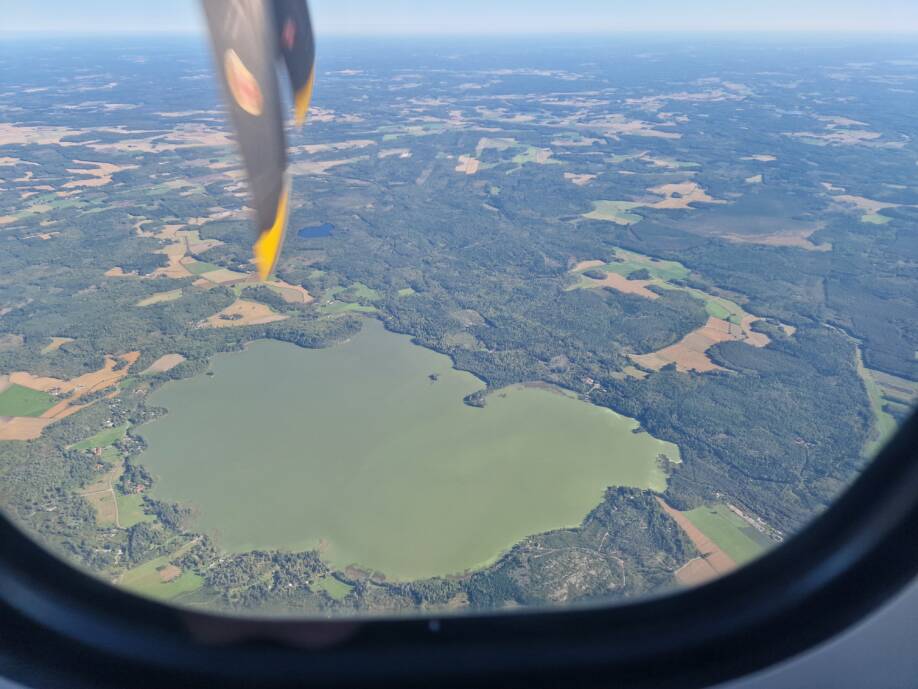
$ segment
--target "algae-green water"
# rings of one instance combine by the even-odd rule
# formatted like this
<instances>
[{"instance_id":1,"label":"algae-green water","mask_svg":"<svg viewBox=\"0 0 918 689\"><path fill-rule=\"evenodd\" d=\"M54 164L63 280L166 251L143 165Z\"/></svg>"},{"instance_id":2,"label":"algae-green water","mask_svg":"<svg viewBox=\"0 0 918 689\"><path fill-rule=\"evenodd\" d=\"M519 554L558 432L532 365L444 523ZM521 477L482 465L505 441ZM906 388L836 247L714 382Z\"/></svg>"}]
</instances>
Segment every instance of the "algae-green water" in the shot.
<instances>
[{"instance_id":1,"label":"algae-green water","mask_svg":"<svg viewBox=\"0 0 918 689\"><path fill-rule=\"evenodd\" d=\"M600 501L605 487L623 485L663 490L666 481L657 456L678 459L678 449L645 433L632 433L636 421L554 390L517 386L490 394L484 409L464 405L462 397L483 387L480 379L452 368L450 358L411 343L409 337L388 332L378 321L368 319L360 333L346 342L324 349L305 349L269 339L252 343L242 352L216 355L211 374L168 383L151 395L148 403L169 409L167 415L139 428L149 447L138 460L155 475L154 496L194 507L194 528L214 536L228 550L321 548L324 559L341 568L354 563L397 580L463 572L487 563L527 535L578 524Z\"/></svg>"}]
</instances>

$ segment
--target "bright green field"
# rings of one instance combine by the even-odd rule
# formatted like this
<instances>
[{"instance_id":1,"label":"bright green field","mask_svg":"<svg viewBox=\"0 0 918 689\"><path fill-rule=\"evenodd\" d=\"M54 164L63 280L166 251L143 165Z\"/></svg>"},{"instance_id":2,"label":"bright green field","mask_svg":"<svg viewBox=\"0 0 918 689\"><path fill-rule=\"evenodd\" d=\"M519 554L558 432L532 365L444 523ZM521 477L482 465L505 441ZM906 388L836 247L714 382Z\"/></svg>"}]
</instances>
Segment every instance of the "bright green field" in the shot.
<instances>
[{"instance_id":1,"label":"bright green field","mask_svg":"<svg viewBox=\"0 0 918 689\"><path fill-rule=\"evenodd\" d=\"M381 295L375 290L360 282L356 282L348 288L348 293L353 293L355 297L372 301L380 299Z\"/></svg>"},{"instance_id":2,"label":"bright green field","mask_svg":"<svg viewBox=\"0 0 918 689\"><path fill-rule=\"evenodd\" d=\"M200 261L196 261L192 263L184 264L185 268L194 275L199 275L220 269L220 266L205 262Z\"/></svg>"},{"instance_id":3,"label":"bright green field","mask_svg":"<svg viewBox=\"0 0 918 689\"><path fill-rule=\"evenodd\" d=\"M335 301L329 304L324 304L318 307L319 312L325 315L331 315L350 312L359 313L372 313L376 311L376 307L360 304L356 302L349 302Z\"/></svg>"},{"instance_id":4,"label":"bright green field","mask_svg":"<svg viewBox=\"0 0 918 689\"><path fill-rule=\"evenodd\" d=\"M104 448L113 444L117 441L123 438L129 428L129 424L123 424L123 425L103 430L91 437L72 445L72 449L81 450L87 450L96 447Z\"/></svg>"},{"instance_id":5,"label":"bright green field","mask_svg":"<svg viewBox=\"0 0 918 689\"><path fill-rule=\"evenodd\" d=\"M861 350L857 348L857 369L866 389L874 419L869 437L864 449L864 453L867 457L871 457L877 453L893 435L898 427L895 418L884 409L885 400L882 391L870 372L864 365Z\"/></svg>"},{"instance_id":6,"label":"bright green field","mask_svg":"<svg viewBox=\"0 0 918 689\"><path fill-rule=\"evenodd\" d=\"M745 521L734 513L724 504L715 504L697 508L685 513L686 517L728 555L739 564L745 563L761 554L765 549L766 537L761 535Z\"/></svg>"},{"instance_id":7,"label":"bright green field","mask_svg":"<svg viewBox=\"0 0 918 689\"><path fill-rule=\"evenodd\" d=\"M639 214L627 212L634 208L643 206L639 203L620 201L599 200L593 202L593 210L583 214L583 218L610 221L620 225L630 225L639 222L643 219Z\"/></svg>"},{"instance_id":8,"label":"bright green field","mask_svg":"<svg viewBox=\"0 0 918 689\"><path fill-rule=\"evenodd\" d=\"M339 580L332 576L326 576L314 583L314 588L324 590L335 600L342 600L351 591L353 587Z\"/></svg>"},{"instance_id":9,"label":"bright green field","mask_svg":"<svg viewBox=\"0 0 918 689\"><path fill-rule=\"evenodd\" d=\"M233 551L260 548L312 548L325 539L324 557L337 567L357 563L398 580L453 573L483 565L529 534L577 524L599 502L606 486L625 485L663 490L666 481L657 459L661 452L677 461L678 449L645 433L634 434L635 421L561 393L519 386L490 395L484 409L463 405L462 397L482 387L474 376L454 370L448 357L411 344L409 337L386 332L378 321L368 320L360 334L332 348L312 350L270 340L255 342L242 353L216 355L212 375L169 382L150 396L149 405L169 408L168 415L139 429L149 446L140 459L157 477L154 495L196 507L197 527Z\"/></svg>"},{"instance_id":10,"label":"bright green field","mask_svg":"<svg viewBox=\"0 0 918 689\"><path fill-rule=\"evenodd\" d=\"M602 266L602 270L619 274L626 277L637 270L646 269L652 277L664 281L684 279L690 275L690 271L679 262L659 259L655 260L648 256L618 248L615 248L615 257L623 260L621 262L615 261Z\"/></svg>"},{"instance_id":11,"label":"bright green field","mask_svg":"<svg viewBox=\"0 0 918 689\"><path fill-rule=\"evenodd\" d=\"M161 581L158 569L169 564L170 560L180 556L190 544L186 544L173 553L151 560L126 572L117 583L122 586L136 593L161 600L169 600L200 588L204 578L192 572L184 572L177 578L169 583Z\"/></svg>"},{"instance_id":12,"label":"bright green field","mask_svg":"<svg viewBox=\"0 0 918 689\"><path fill-rule=\"evenodd\" d=\"M142 521L151 521L154 517L143 512L143 500L142 495L138 494L124 495L116 490L115 493L118 510L120 527L124 528L128 528Z\"/></svg>"},{"instance_id":13,"label":"bright green field","mask_svg":"<svg viewBox=\"0 0 918 689\"><path fill-rule=\"evenodd\" d=\"M610 273L614 273L627 277L638 270L645 269L652 276L653 284L662 288L687 292L704 303L708 314L714 317L729 321L738 325L747 314L743 308L729 299L713 296L699 289L670 284L670 280L683 280L690 276L690 271L679 262L659 259L655 260L648 256L618 248L615 251L616 257L622 259L621 263L616 261L603 265L599 269ZM592 288L597 283L581 276L579 287Z\"/></svg>"},{"instance_id":14,"label":"bright green field","mask_svg":"<svg viewBox=\"0 0 918 689\"><path fill-rule=\"evenodd\" d=\"M31 389L17 384L13 384L0 394L0 416L13 416L38 417L57 402L55 398L48 393Z\"/></svg>"},{"instance_id":15,"label":"bright green field","mask_svg":"<svg viewBox=\"0 0 918 689\"><path fill-rule=\"evenodd\" d=\"M861 217L861 222L871 224L882 225L891 222L893 218L877 213L869 213L871 214L866 214Z\"/></svg>"}]
</instances>

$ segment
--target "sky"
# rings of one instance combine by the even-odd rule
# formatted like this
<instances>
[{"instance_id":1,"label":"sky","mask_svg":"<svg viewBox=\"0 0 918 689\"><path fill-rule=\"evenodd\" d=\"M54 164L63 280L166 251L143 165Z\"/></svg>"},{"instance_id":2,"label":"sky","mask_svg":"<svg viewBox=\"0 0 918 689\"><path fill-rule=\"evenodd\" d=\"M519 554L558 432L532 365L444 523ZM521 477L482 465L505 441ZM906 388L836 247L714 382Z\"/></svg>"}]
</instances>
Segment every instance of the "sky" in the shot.
<instances>
[{"instance_id":1,"label":"sky","mask_svg":"<svg viewBox=\"0 0 918 689\"><path fill-rule=\"evenodd\" d=\"M409 35L571 33L604 33L622 31L813 31L918 32L918 0L665 0L310 0L316 31L326 35ZM201 33L202 23L197 0L160 0L140 2L133 0L0 0L1 31L7 33Z\"/></svg>"}]
</instances>

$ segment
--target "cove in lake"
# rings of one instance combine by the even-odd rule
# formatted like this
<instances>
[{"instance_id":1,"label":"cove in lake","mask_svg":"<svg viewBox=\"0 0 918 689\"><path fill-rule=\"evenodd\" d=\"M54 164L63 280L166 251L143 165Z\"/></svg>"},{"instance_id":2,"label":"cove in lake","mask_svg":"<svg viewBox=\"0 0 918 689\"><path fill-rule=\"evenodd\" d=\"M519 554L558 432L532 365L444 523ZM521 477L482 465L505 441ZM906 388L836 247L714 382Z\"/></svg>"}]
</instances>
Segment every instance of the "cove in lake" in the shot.
<instances>
[{"instance_id":1,"label":"cove in lake","mask_svg":"<svg viewBox=\"0 0 918 689\"><path fill-rule=\"evenodd\" d=\"M633 433L636 421L558 391L518 385L489 395L484 409L464 405L462 398L483 386L473 375L453 369L448 357L416 345L407 336L390 333L376 320L368 320L358 336L328 349L310 350L271 340L254 341L243 352L216 355L211 375L169 382L150 396L149 404L168 408L169 414L139 429L149 447L139 460L155 475L154 496L194 506L197 529L216 536L218 543L229 550L321 548L323 557L336 567L358 564L399 580L457 573L484 565L530 534L577 524L600 502L605 487L620 485L664 490L666 478L657 457L662 453L677 461L679 448L644 433Z\"/></svg>"}]
</instances>

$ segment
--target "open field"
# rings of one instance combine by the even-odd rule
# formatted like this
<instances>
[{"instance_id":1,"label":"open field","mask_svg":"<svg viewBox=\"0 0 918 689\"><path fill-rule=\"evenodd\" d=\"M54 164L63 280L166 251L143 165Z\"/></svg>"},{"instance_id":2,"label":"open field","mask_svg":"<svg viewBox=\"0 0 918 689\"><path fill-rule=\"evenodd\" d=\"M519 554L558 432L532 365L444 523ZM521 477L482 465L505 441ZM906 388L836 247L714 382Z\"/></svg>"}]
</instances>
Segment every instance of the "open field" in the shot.
<instances>
[{"instance_id":1,"label":"open field","mask_svg":"<svg viewBox=\"0 0 918 689\"><path fill-rule=\"evenodd\" d=\"M117 505L120 525L123 528L128 528L142 521L153 521L154 516L147 514L143 511L143 498L142 494L123 495L115 490L115 497Z\"/></svg>"},{"instance_id":2,"label":"open field","mask_svg":"<svg viewBox=\"0 0 918 689\"><path fill-rule=\"evenodd\" d=\"M743 564L762 554L764 550L763 537L753 527L723 504L703 506L683 513L686 518L729 556L736 564Z\"/></svg>"},{"instance_id":3,"label":"open field","mask_svg":"<svg viewBox=\"0 0 918 689\"><path fill-rule=\"evenodd\" d=\"M578 186L583 186L587 184L592 180L596 178L596 174L564 172L564 178Z\"/></svg>"},{"instance_id":4,"label":"open field","mask_svg":"<svg viewBox=\"0 0 918 689\"><path fill-rule=\"evenodd\" d=\"M156 558L147 562L124 573L119 580L118 584L138 594L161 600L170 600L199 588L204 581L201 577L191 572L182 572L176 577L174 570L166 570L170 565L170 561L180 557L196 543L198 539L193 539L167 555ZM166 577L160 573L165 570Z\"/></svg>"},{"instance_id":5,"label":"open field","mask_svg":"<svg viewBox=\"0 0 918 689\"><path fill-rule=\"evenodd\" d=\"M300 285L293 285L279 279L275 279L263 283L279 294L286 302L296 304L308 304L314 302L314 297L304 288Z\"/></svg>"},{"instance_id":6,"label":"open field","mask_svg":"<svg viewBox=\"0 0 918 689\"><path fill-rule=\"evenodd\" d=\"M137 302L136 306L143 307L174 301L181 298L183 292L181 288L173 290L155 293Z\"/></svg>"},{"instance_id":7,"label":"open field","mask_svg":"<svg viewBox=\"0 0 918 689\"><path fill-rule=\"evenodd\" d=\"M753 318L743 308L731 300L709 294L699 289L670 284L670 280L685 280L691 273L681 264L674 261L665 261L620 249L615 249L615 261L607 263L600 261L582 261L575 265L571 272L580 275L580 282L575 287L587 288L600 287L610 287L624 293L635 294L651 299L657 299L660 295L646 288L651 285L659 288L686 292L704 303L709 316L742 326L745 318ZM601 280L584 274L585 271L597 269L606 273L606 278ZM631 279L627 277L638 271L645 271L650 275L650 279ZM749 330L746 336L754 341L760 340L762 336Z\"/></svg>"},{"instance_id":8,"label":"open field","mask_svg":"<svg viewBox=\"0 0 918 689\"><path fill-rule=\"evenodd\" d=\"M206 270L200 273L195 273L189 265L189 270L195 274L200 275L202 279L206 280L214 284L227 284L241 282L250 279L250 275L248 274L224 268L219 268L215 270ZM212 264L204 264L209 267Z\"/></svg>"},{"instance_id":9,"label":"open field","mask_svg":"<svg viewBox=\"0 0 918 689\"><path fill-rule=\"evenodd\" d=\"M660 298L658 294L648 289L648 285L654 284L655 280L630 280L615 272L608 272L603 280L601 280L586 276L581 276L581 281L578 286L586 288L608 287L623 293L637 295L651 300Z\"/></svg>"},{"instance_id":10,"label":"open field","mask_svg":"<svg viewBox=\"0 0 918 689\"><path fill-rule=\"evenodd\" d=\"M874 456L894 434L898 426L894 417L886 411L884 407L887 402L887 398L877 379L877 372L872 371L864 366L861 349L857 348L856 352L857 360L857 371L863 382L867 393L873 417L873 422L869 437L864 449L865 456ZM891 379L883 378L887 383ZM918 384L914 385L918 388Z\"/></svg>"},{"instance_id":11,"label":"open field","mask_svg":"<svg viewBox=\"0 0 918 689\"><path fill-rule=\"evenodd\" d=\"M671 363L675 363L679 371L707 372L724 369L713 362L707 355L707 350L716 344L727 341L744 341L753 346L764 347L770 342L764 334L751 331L748 323L744 326L735 324L728 321L710 316L704 326L688 334L677 343L651 353L643 354L629 354L631 359L645 368L657 371Z\"/></svg>"},{"instance_id":12,"label":"open field","mask_svg":"<svg viewBox=\"0 0 918 689\"><path fill-rule=\"evenodd\" d=\"M82 450L88 450L94 448L104 448L113 444L124 437L129 427L129 424L122 425L106 429L88 438L73 445L71 449Z\"/></svg>"},{"instance_id":13,"label":"open field","mask_svg":"<svg viewBox=\"0 0 918 689\"><path fill-rule=\"evenodd\" d=\"M693 203L724 204L726 201L714 198L708 195L700 185L692 181L687 182L667 184L654 187L647 189L650 193L664 197L663 200L648 204L647 207L659 209L690 209Z\"/></svg>"},{"instance_id":14,"label":"open field","mask_svg":"<svg viewBox=\"0 0 918 689\"><path fill-rule=\"evenodd\" d=\"M89 161L75 159L71 162L81 165L90 166L82 168L68 168L67 172L77 176L77 178L62 185L62 189L98 187L111 183L113 174L126 170L136 169L137 165L120 165L103 162Z\"/></svg>"},{"instance_id":15,"label":"open field","mask_svg":"<svg viewBox=\"0 0 918 689\"><path fill-rule=\"evenodd\" d=\"M641 207L643 204L631 202L621 201L599 200L601 201L593 201L593 210L581 216L588 219L608 221L621 225L630 225L639 222L643 219L642 216L629 212L635 208Z\"/></svg>"},{"instance_id":16,"label":"open field","mask_svg":"<svg viewBox=\"0 0 918 689\"><path fill-rule=\"evenodd\" d=\"M114 490L109 489L90 493L84 493L83 496L90 504L96 512L96 523L101 526L118 526L118 510Z\"/></svg>"},{"instance_id":17,"label":"open field","mask_svg":"<svg viewBox=\"0 0 918 689\"><path fill-rule=\"evenodd\" d=\"M333 576L329 575L314 582L314 589L323 590L336 600L342 600L351 591L353 587L341 581Z\"/></svg>"},{"instance_id":18,"label":"open field","mask_svg":"<svg viewBox=\"0 0 918 689\"><path fill-rule=\"evenodd\" d=\"M146 375L165 372L170 370L186 360L183 355L175 353L170 353L160 357L141 373L141 375Z\"/></svg>"},{"instance_id":19,"label":"open field","mask_svg":"<svg viewBox=\"0 0 918 689\"><path fill-rule=\"evenodd\" d=\"M51 395L40 390L36 390L13 383L0 393L0 416L39 417L45 412L56 404L57 400Z\"/></svg>"},{"instance_id":20,"label":"open field","mask_svg":"<svg viewBox=\"0 0 918 689\"><path fill-rule=\"evenodd\" d=\"M667 514L674 519L679 526L686 534L700 554L700 558L693 559L682 568L676 572L677 579L685 585L692 585L699 584L722 575L734 569L737 565L736 561L732 558L706 534L699 529L688 517L686 513L676 510L667 504L663 499L658 497L657 501Z\"/></svg>"},{"instance_id":21,"label":"open field","mask_svg":"<svg viewBox=\"0 0 918 689\"><path fill-rule=\"evenodd\" d=\"M188 272L194 275L201 275L215 271L222 270L219 266L209 263L192 259L183 259L182 264Z\"/></svg>"},{"instance_id":22,"label":"open field","mask_svg":"<svg viewBox=\"0 0 918 689\"><path fill-rule=\"evenodd\" d=\"M330 303L320 305L317 310L324 315L335 315L345 313L373 313L377 311L376 307L364 305L354 302L331 301Z\"/></svg>"},{"instance_id":23,"label":"open field","mask_svg":"<svg viewBox=\"0 0 918 689\"><path fill-rule=\"evenodd\" d=\"M460 155L456 166L455 171L463 173L467 175L472 175L479 171L480 162L478 159L467 155Z\"/></svg>"},{"instance_id":24,"label":"open field","mask_svg":"<svg viewBox=\"0 0 918 689\"><path fill-rule=\"evenodd\" d=\"M55 336L50 338L51 339L51 343L44 347L41 351L42 354L49 354L55 352L63 345L74 341L74 338Z\"/></svg>"},{"instance_id":25,"label":"open field","mask_svg":"<svg viewBox=\"0 0 918 689\"><path fill-rule=\"evenodd\" d=\"M227 327L238 327L252 325L260 325L285 320L287 316L273 312L270 307L264 304L243 299L237 299L234 303L219 312L199 323L198 327L222 328Z\"/></svg>"}]
</instances>

